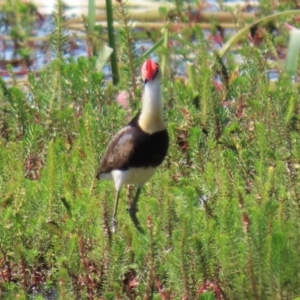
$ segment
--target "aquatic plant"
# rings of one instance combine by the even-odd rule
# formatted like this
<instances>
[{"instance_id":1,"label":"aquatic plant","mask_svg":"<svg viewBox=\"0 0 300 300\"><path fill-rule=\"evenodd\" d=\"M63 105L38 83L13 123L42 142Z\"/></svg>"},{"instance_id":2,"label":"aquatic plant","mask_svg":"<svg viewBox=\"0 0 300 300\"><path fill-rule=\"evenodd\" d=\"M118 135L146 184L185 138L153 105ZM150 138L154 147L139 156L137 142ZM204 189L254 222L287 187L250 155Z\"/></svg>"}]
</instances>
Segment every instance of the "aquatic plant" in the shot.
<instances>
[{"instance_id":1,"label":"aquatic plant","mask_svg":"<svg viewBox=\"0 0 300 300\"><path fill-rule=\"evenodd\" d=\"M114 189L111 182L97 182L94 175L105 146L115 132L126 123L127 116L139 108L139 101L133 101L125 108L117 104L116 97L124 85L114 87L106 82L96 56L67 59L61 54L68 40L63 19L63 7L58 1L53 49L57 56L37 75L30 72L27 86L19 86L17 79L9 85L0 79L0 299L39 299L51 296L58 299L295 299L300 295L299 258L298 252L300 239L299 172L300 151L299 92L285 73L280 76L274 89L270 89L267 76L269 52L275 42L267 38L262 50L244 40L239 44L244 60L239 66L240 74L226 86L237 66L232 53L227 53L226 60L216 65L217 56L211 54L211 48L199 25L192 29L192 40L184 41L185 36L173 38L171 33L167 40L177 46L168 48L168 57L160 47L164 40L163 34L151 34L155 45L148 53L156 49L157 55L170 59L176 50L195 67L190 71L193 78L188 84L174 75L173 60L167 66L170 70L163 79L163 93L167 122L171 140L168 157L141 195L138 215L146 234L141 236L132 225L126 209L132 196L130 187L121 194L118 233L111 235L110 224L113 209ZM136 98L142 87L138 79L139 69L139 58L133 54L128 68L136 78ZM222 63L229 75L217 86L215 81L216 73L221 74ZM119 42L125 45L132 28L123 26L123 35ZM120 45L118 49L119 58L130 54Z\"/></svg>"}]
</instances>

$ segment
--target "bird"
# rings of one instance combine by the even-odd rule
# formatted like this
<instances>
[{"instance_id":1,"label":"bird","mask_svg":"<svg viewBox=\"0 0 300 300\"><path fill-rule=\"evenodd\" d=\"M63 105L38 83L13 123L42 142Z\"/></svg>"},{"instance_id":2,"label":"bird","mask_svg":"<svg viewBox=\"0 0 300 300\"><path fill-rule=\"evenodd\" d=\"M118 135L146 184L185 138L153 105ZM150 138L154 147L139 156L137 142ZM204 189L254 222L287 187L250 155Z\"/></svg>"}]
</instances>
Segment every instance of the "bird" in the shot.
<instances>
[{"instance_id":1,"label":"bird","mask_svg":"<svg viewBox=\"0 0 300 300\"><path fill-rule=\"evenodd\" d=\"M169 137L163 116L163 106L161 92L161 80L162 74L158 63L148 58L142 65L142 76L144 84L144 90L142 98L142 108L133 118L128 124L115 134L109 143L103 156L96 176L97 179L106 179L114 181L116 192L113 215L112 228L112 232L117 231L117 215L120 193L122 186L128 184L132 184L137 187L135 195L129 207L129 214L132 221L135 226L140 232L144 232L136 215L138 201L142 188L145 184L154 174L157 167L162 164L167 154L169 146Z\"/></svg>"}]
</instances>

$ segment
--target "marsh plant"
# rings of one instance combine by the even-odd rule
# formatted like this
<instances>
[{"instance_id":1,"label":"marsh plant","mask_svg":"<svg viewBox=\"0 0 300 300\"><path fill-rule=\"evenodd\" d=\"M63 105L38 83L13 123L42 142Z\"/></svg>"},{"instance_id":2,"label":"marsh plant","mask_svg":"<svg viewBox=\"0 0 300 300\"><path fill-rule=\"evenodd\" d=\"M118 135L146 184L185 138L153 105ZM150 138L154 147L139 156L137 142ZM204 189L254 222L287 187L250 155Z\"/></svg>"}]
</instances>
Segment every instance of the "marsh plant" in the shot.
<instances>
[{"instance_id":1,"label":"marsh plant","mask_svg":"<svg viewBox=\"0 0 300 300\"><path fill-rule=\"evenodd\" d=\"M137 99L124 108L115 101L118 88L104 81L104 74L97 68L96 57L70 59L58 55L38 76L30 74L27 86L21 86L16 82L9 87L2 79L0 86L0 299L41 299L50 293L58 299L296 299L300 296L300 147L299 92L283 72L274 88L270 89L267 77L267 57L246 42L240 44L245 58L242 67L243 72L231 83L228 91L217 89L214 83L216 59L211 53L200 28L195 26L193 34L198 44L191 52L195 66L193 86L186 84L168 72L163 79L163 93L165 113L171 140L167 159L151 181L145 187L140 197L138 217L147 233L140 235L131 223L127 211L132 189L123 190L120 203L118 231L113 235L110 228L114 198L113 183L94 179L99 160L112 136L141 105ZM135 95L139 94L142 88L135 56L118 47L120 57L131 56L127 71L132 84L135 75L136 88ZM59 54L65 40L63 22L56 22L54 52ZM237 68L229 52L226 64L229 72ZM118 43L125 43L129 35L124 27ZM187 45L178 44L179 51L185 52ZM176 49L170 47L169 58ZM165 53L163 48L158 55Z\"/></svg>"}]
</instances>

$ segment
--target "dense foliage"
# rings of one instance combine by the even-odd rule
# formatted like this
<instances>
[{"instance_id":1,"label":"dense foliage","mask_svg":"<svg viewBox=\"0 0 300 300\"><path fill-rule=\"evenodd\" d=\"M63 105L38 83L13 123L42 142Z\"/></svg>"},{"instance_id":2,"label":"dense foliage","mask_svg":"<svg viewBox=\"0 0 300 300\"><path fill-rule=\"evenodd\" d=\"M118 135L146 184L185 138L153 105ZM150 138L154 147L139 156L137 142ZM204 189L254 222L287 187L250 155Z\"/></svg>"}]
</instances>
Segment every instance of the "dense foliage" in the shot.
<instances>
[{"instance_id":1,"label":"dense foliage","mask_svg":"<svg viewBox=\"0 0 300 300\"><path fill-rule=\"evenodd\" d=\"M182 55L192 55L195 67L195 86L187 85L173 76L172 69L167 69L163 82L163 94L166 118L171 141L168 157L153 179L144 187L139 203L139 219L146 231L146 235L139 234L131 223L127 210L132 193L132 188L123 189L120 203L118 233L112 234L110 228L114 197L113 183L94 179L99 160L113 134L124 125L141 105L134 97L124 109L115 100L118 89L105 82L94 57L65 61L62 56L52 61L39 77L31 74L26 88L15 84L9 87L1 80L0 92L0 299L41 299L49 294L58 299L295 299L300 296L300 218L300 154L299 91L292 86L288 78L282 75L274 89L270 89L266 74L266 56L246 42L241 46L245 59L240 76L232 82L228 90L217 89L213 82L216 62L199 28L195 27L194 37L198 44L193 53L185 53L185 46L177 45ZM124 71L123 82L136 82L135 96L141 94L140 69L131 67ZM235 63L229 53L227 63L228 70L235 70ZM56 28L56 36L62 35L62 28ZM134 60L136 55L122 54ZM132 85L127 90L132 93Z\"/></svg>"}]
</instances>

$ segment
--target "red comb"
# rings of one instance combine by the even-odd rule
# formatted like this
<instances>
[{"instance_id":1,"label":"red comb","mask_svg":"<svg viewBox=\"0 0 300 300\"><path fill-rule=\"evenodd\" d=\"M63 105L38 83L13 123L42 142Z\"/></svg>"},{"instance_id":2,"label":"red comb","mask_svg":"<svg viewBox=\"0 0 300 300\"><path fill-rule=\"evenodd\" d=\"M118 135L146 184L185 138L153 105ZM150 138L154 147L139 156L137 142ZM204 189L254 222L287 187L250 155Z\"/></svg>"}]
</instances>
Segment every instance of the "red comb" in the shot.
<instances>
[{"instance_id":1,"label":"red comb","mask_svg":"<svg viewBox=\"0 0 300 300\"><path fill-rule=\"evenodd\" d=\"M145 80L146 79L148 81L152 80L153 77L155 72L157 69L157 64L153 61L150 59L149 59L143 64L142 69L142 74Z\"/></svg>"}]
</instances>

